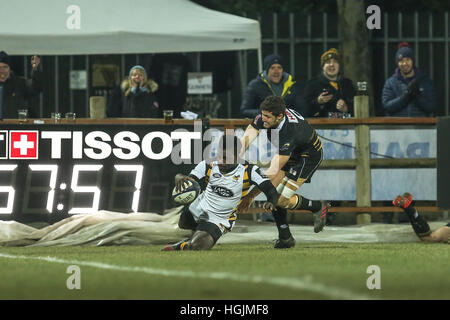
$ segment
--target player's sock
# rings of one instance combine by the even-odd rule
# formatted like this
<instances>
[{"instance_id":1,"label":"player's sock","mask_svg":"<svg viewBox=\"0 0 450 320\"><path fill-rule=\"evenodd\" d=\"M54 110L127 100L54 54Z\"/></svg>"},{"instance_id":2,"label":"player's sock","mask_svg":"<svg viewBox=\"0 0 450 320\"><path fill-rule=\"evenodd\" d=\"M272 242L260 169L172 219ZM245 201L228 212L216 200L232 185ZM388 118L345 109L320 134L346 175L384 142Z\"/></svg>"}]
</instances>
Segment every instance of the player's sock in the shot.
<instances>
[{"instance_id":1,"label":"player's sock","mask_svg":"<svg viewBox=\"0 0 450 320\"><path fill-rule=\"evenodd\" d=\"M177 250L188 250L189 248L189 241L184 241L180 243L179 243L178 247L179 249Z\"/></svg>"},{"instance_id":2,"label":"player's sock","mask_svg":"<svg viewBox=\"0 0 450 320\"><path fill-rule=\"evenodd\" d=\"M279 238L282 239L288 239L291 235L291 234L287 221L287 211L285 208L277 207L277 210L273 212L273 214L277 227L279 234Z\"/></svg>"},{"instance_id":3,"label":"player's sock","mask_svg":"<svg viewBox=\"0 0 450 320\"><path fill-rule=\"evenodd\" d=\"M172 245L169 245L163 248L162 251L174 251L185 250L189 250L189 243L190 239L185 239L181 241Z\"/></svg>"},{"instance_id":4,"label":"player's sock","mask_svg":"<svg viewBox=\"0 0 450 320\"><path fill-rule=\"evenodd\" d=\"M403 196L398 195L394 198L393 203L394 206L399 207L403 209L407 215L414 231L418 236L419 238L430 235L431 231L429 226L427 222L421 217L415 207L415 201L413 200L413 196L409 193L404 193Z\"/></svg>"},{"instance_id":5,"label":"player's sock","mask_svg":"<svg viewBox=\"0 0 450 320\"><path fill-rule=\"evenodd\" d=\"M322 206L321 202L319 201L314 201L306 198L302 196L299 196L299 200L297 205L296 205L295 209L303 210L307 210L312 212L316 212L320 210Z\"/></svg>"},{"instance_id":6,"label":"player's sock","mask_svg":"<svg viewBox=\"0 0 450 320\"><path fill-rule=\"evenodd\" d=\"M407 214L410 219L413 219L418 217L418 213L414 206L410 206L406 208L404 208L405 213Z\"/></svg>"},{"instance_id":7,"label":"player's sock","mask_svg":"<svg viewBox=\"0 0 450 320\"><path fill-rule=\"evenodd\" d=\"M404 209L411 223L413 229L419 238L427 236L431 234L431 231L429 225L424 218L419 215L417 210L412 206L410 206Z\"/></svg>"}]
</instances>

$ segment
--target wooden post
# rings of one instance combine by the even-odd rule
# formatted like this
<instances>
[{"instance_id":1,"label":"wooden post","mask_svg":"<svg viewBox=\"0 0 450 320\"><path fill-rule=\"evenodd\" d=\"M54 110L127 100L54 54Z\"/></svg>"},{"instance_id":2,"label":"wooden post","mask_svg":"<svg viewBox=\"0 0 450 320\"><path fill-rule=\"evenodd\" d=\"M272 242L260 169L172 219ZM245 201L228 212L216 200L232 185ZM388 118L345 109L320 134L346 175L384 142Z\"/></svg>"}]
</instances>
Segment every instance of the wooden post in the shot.
<instances>
[{"instance_id":1,"label":"wooden post","mask_svg":"<svg viewBox=\"0 0 450 320\"><path fill-rule=\"evenodd\" d=\"M357 125L355 129L356 158L357 162L356 167L356 201L358 207L371 207L371 182L370 159L370 131L368 125ZM365 95L354 96L354 104L355 118L369 118L369 96ZM367 213L358 213L356 219L357 224L367 224L371 222L371 216Z\"/></svg>"}]
</instances>

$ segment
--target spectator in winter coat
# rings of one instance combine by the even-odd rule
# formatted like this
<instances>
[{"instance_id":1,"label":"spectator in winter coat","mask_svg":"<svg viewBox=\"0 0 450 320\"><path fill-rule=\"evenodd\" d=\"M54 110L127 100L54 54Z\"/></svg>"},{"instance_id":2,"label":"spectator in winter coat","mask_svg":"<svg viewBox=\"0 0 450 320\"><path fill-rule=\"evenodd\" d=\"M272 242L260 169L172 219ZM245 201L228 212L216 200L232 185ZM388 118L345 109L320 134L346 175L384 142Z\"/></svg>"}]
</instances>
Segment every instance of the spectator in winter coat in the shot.
<instances>
[{"instance_id":1,"label":"spectator in winter coat","mask_svg":"<svg viewBox=\"0 0 450 320\"><path fill-rule=\"evenodd\" d=\"M299 92L296 82L293 79L292 75L284 71L282 59L278 54L272 54L264 57L264 71L249 83L244 96L241 106L241 113L243 117L254 118L260 113L260 104L266 97L274 95L277 96L282 97L286 104L287 108L295 109L302 114L303 110L301 95L296 94Z\"/></svg>"},{"instance_id":2,"label":"spectator in winter coat","mask_svg":"<svg viewBox=\"0 0 450 320\"><path fill-rule=\"evenodd\" d=\"M355 94L355 90L352 81L342 75L340 68L340 54L334 47L322 54L321 59L322 72L317 76L307 82L304 91L304 96L310 116L317 117L328 117L328 112L339 113L350 113L353 117L354 113L353 106L353 101Z\"/></svg>"},{"instance_id":3,"label":"spectator in winter coat","mask_svg":"<svg viewBox=\"0 0 450 320\"><path fill-rule=\"evenodd\" d=\"M415 66L414 61L414 56L413 51L406 42L401 42L395 56L397 67L394 74L386 81L382 91L382 103L384 110L389 116L402 117L425 117L430 115L436 108L435 90L432 81L428 76Z\"/></svg>"},{"instance_id":4,"label":"spectator in winter coat","mask_svg":"<svg viewBox=\"0 0 450 320\"><path fill-rule=\"evenodd\" d=\"M32 70L31 79L27 79L22 77L16 76L12 71L10 67L10 59L7 53L1 50L0 55L0 120L8 118L18 118L18 109L28 109L28 114L30 118L35 118L39 116L37 110L31 107L30 103L30 99L38 95L42 90L42 72L40 68L40 56L33 56L31 60Z\"/></svg>"},{"instance_id":5,"label":"spectator in winter coat","mask_svg":"<svg viewBox=\"0 0 450 320\"><path fill-rule=\"evenodd\" d=\"M142 66L135 66L130 69L129 77L123 80L121 86L116 88L112 93L108 100L106 111L107 117L140 118L161 118L161 113L155 94L158 87L156 82L147 78L147 74L145 70Z\"/></svg>"}]
</instances>

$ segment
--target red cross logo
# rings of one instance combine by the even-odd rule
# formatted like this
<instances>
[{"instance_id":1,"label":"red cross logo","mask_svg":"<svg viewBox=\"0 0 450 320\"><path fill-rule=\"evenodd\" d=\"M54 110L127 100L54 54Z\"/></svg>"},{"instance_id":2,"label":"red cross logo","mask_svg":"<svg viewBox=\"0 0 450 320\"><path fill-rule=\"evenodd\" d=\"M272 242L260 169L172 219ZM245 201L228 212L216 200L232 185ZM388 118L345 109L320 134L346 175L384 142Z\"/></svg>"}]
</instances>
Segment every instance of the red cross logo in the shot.
<instances>
[{"instance_id":1,"label":"red cross logo","mask_svg":"<svg viewBox=\"0 0 450 320\"><path fill-rule=\"evenodd\" d=\"M38 159L38 131L15 131L13 129L10 133L10 159Z\"/></svg>"}]
</instances>

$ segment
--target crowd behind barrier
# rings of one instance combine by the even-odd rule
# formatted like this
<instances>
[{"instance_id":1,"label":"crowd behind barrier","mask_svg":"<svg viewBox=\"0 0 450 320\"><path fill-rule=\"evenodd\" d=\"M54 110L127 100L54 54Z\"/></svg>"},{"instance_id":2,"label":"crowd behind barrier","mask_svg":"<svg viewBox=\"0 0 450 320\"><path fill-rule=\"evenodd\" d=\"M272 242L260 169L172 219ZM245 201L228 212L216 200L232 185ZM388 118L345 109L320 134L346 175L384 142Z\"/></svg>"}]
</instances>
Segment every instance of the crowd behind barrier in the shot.
<instances>
[{"instance_id":1,"label":"crowd behind barrier","mask_svg":"<svg viewBox=\"0 0 450 320\"><path fill-rule=\"evenodd\" d=\"M270 95L281 97L288 107L298 112L312 123L314 118L347 118L355 116L354 103L356 92L353 80L345 77L341 64L341 57L338 50L331 48L323 53L320 58L321 72L305 84L299 84L283 66L283 58L277 54L270 54L264 58L264 70L248 84L240 107L241 115L245 118L255 118L260 112L260 103ZM382 92L382 105L388 117L429 117L436 109L436 98L432 80L415 65L414 53L407 43L401 42L395 55L396 71L385 83ZM132 123L125 119L147 118L161 119L168 106L160 106L156 93L159 87L158 83L149 77L144 67L137 65L130 69L127 77L112 92L105 101L91 101L91 117L96 119L107 118L121 118L123 124ZM32 71L30 79L15 76L10 66L10 58L6 52L0 51L0 119L37 118L39 113L28 102L42 92L44 80L39 56L32 56ZM84 120L73 121L75 113L70 118L71 123L82 123ZM340 202L335 201L332 206L341 206ZM175 117L180 117L181 113L177 109ZM392 215L386 215L388 223ZM28 113L23 115L25 109Z\"/></svg>"},{"instance_id":2,"label":"crowd behind barrier","mask_svg":"<svg viewBox=\"0 0 450 320\"><path fill-rule=\"evenodd\" d=\"M259 106L263 99L270 95L281 96L288 107L295 110L305 117L337 117L342 118L354 116L355 79L347 78L342 69L342 58L338 50L332 48L322 53L320 59L321 73L304 83L298 83L284 66L283 59L279 54L270 54L264 58L264 70L249 83L243 95L240 107L241 116L245 118L254 118L259 112ZM413 51L406 42L401 42L395 55L396 72L387 79L380 94L383 108L386 116L403 117L424 117L432 115L436 110L436 97L433 82L427 74L416 66ZM158 90L163 87L166 80L161 79L162 83L157 83L144 67L137 65L130 69L127 76L105 98L104 112L106 117L137 118L162 118L164 109L174 109L174 118L181 117L182 108L187 109L189 97L184 96L184 102L180 105L160 105ZM45 81L39 56L33 56L30 79L16 76L11 68L11 59L3 50L0 55L0 119L18 118L18 110L28 109L28 118L39 118L39 113L30 101L39 95L43 90ZM200 116L216 117L217 113L208 115L214 108L203 107L205 112L198 110ZM214 107L220 109L220 104L215 103ZM151 70L157 70L153 64ZM42 114L44 118L50 115Z\"/></svg>"}]
</instances>

